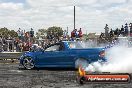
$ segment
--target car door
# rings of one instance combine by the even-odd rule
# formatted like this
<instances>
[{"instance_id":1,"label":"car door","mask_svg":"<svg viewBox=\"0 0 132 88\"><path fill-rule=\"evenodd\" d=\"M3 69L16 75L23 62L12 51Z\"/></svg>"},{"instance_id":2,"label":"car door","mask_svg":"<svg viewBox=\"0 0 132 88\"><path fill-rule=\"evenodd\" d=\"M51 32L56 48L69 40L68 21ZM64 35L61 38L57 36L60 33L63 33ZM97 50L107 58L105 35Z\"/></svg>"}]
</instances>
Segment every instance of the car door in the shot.
<instances>
[{"instance_id":1,"label":"car door","mask_svg":"<svg viewBox=\"0 0 132 88\"><path fill-rule=\"evenodd\" d=\"M64 44L62 43L60 43L59 46L59 50L54 52L54 53L57 58L56 60L58 65L65 66L69 66L73 65L74 61L73 58L70 53L69 50L64 49L66 48Z\"/></svg>"},{"instance_id":2,"label":"car door","mask_svg":"<svg viewBox=\"0 0 132 88\"><path fill-rule=\"evenodd\" d=\"M48 67L52 66L50 67L54 66L52 67L59 66L65 66L69 65L69 66L73 64L73 62L69 52L64 50L64 46L62 49L62 45L60 43L58 44L52 45L44 50L46 51L42 53L39 55L39 62L41 65L45 65L46 66L47 65Z\"/></svg>"},{"instance_id":3,"label":"car door","mask_svg":"<svg viewBox=\"0 0 132 88\"><path fill-rule=\"evenodd\" d=\"M56 45L52 45L48 47L47 47L44 52L39 52L38 54L38 58L37 63L38 61L39 65L43 65L47 66L51 65L51 66L55 64L56 60L55 61L56 57L54 52L58 49L58 46Z\"/></svg>"}]
</instances>

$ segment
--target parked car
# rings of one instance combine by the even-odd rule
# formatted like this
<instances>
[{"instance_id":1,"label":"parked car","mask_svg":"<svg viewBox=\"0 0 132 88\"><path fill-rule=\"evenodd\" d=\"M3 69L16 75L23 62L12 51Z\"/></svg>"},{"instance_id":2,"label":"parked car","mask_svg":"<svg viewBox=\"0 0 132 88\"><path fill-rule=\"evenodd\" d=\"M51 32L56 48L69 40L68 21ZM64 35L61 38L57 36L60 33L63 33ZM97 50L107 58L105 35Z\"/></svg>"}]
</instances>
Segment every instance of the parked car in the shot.
<instances>
[{"instance_id":1,"label":"parked car","mask_svg":"<svg viewBox=\"0 0 132 88\"><path fill-rule=\"evenodd\" d=\"M81 64L81 66L85 66L89 64L90 63L100 60L101 61L106 61L106 60L104 56L104 52L105 54L104 48L96 47L90 47L86 46L86 44L82 42L67 41L63 41L58 43L52 44L46 47L45 49L34 47L33 48L31 51L26 52L21 56L19 60L20 62L20 66L24 66L25 69L32 69L36 67L36 68L45 67L67 67L78 68Z\"/></svg>"}]
</instances>

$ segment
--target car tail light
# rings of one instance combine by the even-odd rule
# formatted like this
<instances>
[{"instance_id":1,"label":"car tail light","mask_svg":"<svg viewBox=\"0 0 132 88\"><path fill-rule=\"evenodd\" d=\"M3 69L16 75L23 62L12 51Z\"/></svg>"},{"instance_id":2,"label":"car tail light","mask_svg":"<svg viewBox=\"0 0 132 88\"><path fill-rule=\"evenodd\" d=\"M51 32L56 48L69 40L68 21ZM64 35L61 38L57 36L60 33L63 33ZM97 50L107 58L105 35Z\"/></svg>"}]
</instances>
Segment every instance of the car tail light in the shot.
<instances>
[{"instance_id":1,"label":"car tail light","mask_svg":"<svg viewBox=\"0 0 132 88\"><path fill-rule=\"evenodd\" d=\"M99 55L100 57L104 57L105 55L105 51L101 51Z\"/></svg>"}]
</instances>

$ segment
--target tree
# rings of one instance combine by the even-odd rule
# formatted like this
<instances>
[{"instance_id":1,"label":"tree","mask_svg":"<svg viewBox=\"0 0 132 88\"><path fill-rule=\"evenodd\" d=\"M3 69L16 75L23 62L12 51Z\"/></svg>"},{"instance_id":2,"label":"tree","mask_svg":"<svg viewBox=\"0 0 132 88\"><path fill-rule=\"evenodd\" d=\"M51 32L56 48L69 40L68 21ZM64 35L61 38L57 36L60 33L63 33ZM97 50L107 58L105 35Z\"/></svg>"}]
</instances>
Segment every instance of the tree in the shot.
<instances>
[{"instance_id":1,"label":"tree","mask_svg":"<svg viewBox=\"0 0 132 88\"><path fill-rule=\"evenodd\" d=\"M13 38L16 37L18 37L17 32L13 31L15 30L10 30L4 27L5 28L0 28L0 35L5 38L8 38L9 36Z\"/></svg>"},{"instance_id":2,"label":"tree","mask_svg":"<svg viewBox=\"0 0 132 88\"><path fill-rule=\"evenodd\" d=\"M63 31L61 27L52 26L54 27L50 27L47 29L39 29L37 33L36 31L36 38L38 39L39 38L43 38L51 35L55 37L59 37L63 35Z\"/></svg>"},{"instance_id":3,"label":"tree","mask_svg":"<svg viewBox=\"0 0 132 88\"><path fill-rule=\"evenodd\" d=\"M54 36L58 36L59 37L63 35L63 31L61 27L53 26L54 27L49 27L47 30L47 35L51 35L52 34Z\"/></svg>"},{"instance_id":4,"label":"tree","mask_svg":"<svg viewBox=\"0 0 132 88\"><path fill-rule=\"evenodd\" d=\"M12 31L9 31L9 35L14 38L14 37L18 37L17 31L16 33L14 30L10 30Z\"/></svg>"},{"instance_id":5,"label":"tree","mask_svg":"<svg viewBox=\"0 0 132 88\"><path fill-rule=\"evenodd\" d=\"M37 33L36 31L36 37L37 39L41 37L42 39L42 37L46 37L47 35L47 30L45 29L39 29Z\"/></svg>"}]
</instances>

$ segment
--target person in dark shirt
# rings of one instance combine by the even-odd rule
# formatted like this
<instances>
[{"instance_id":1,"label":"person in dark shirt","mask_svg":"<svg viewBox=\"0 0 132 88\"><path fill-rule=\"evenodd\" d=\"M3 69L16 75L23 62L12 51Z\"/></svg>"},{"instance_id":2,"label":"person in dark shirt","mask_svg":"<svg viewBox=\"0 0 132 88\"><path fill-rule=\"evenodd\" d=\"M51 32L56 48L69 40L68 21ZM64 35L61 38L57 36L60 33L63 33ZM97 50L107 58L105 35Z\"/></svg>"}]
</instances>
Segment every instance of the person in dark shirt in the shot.
<instances>
[{"instance_id":1,"label":"person in dark shirt","mask_svg":"<svg viewBox=\"0 0 132 88\"><path fill-rule=\"evenodd\" d=\"M132 36L132 23L129 24L130 30L130 36Z\"/></svg>"},{"instance_id":2,"label":"person in dark shirt","mask_svg":"<svg viewBox=\"0 0 132 88\"><path fill-rule=\"evenodd\" d=\"M111 28L109 35L110 34L111 39L113 36L114 38L114 34L112 29Z\"/></svg>"},{"instance_id":3,"label":"person in dark shirt","mask_svg":"<svg viewBox=\"0 0 132 88\"><path fill-rule=\"evenodd\" d=\"M121 35L124 36L124 28L122 24L121 31Z\"/></svg>"},{"instance_id":4,"label":"person in dark shirt","mask_svg":"<svg viewBox=\"0 0 132 88\"><path fill-rule=\"evenodd\" d=\"M30 35L30 37L34 37L34 33L33 28L31 28Z\"/></svg>"},{"instance_id":5,"label":"person in dark shirt","mask_svg":"<svg viewBox=\"0 0 132 88\"><path fill-rule=\"evenodd\" d=\"M124 28L125 30L125 36L128 36L128 24L126 23Z\"/></svg>"}]
</instances>

